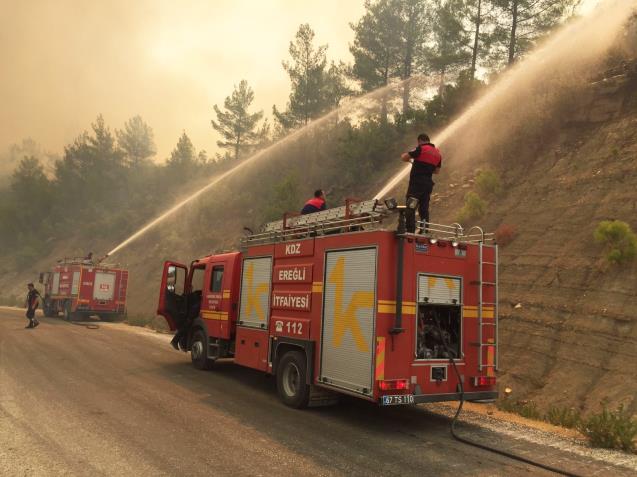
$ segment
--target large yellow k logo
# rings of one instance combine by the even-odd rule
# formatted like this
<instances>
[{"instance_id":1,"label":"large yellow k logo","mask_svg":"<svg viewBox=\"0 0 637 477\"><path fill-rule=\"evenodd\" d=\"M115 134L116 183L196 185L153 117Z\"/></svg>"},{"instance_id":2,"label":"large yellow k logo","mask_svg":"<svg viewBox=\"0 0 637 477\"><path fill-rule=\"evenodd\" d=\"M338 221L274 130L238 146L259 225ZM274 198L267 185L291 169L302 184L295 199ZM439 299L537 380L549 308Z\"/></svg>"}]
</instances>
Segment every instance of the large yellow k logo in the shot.
<instances>
[{"instance_id":1,"label":"large yellow k logo","mask_svg":"<svg viewBox=\"0 0 637 477\"><path fill-rule=\"evenodd\" d=\"M260 321L265 321L265 313L263 308L261 305L260 296L268 292L268 283L260 283L256 285L253 284L254 280L254 264L250 262L245 272L247 296L246 316L250 317L253 311Z\"/></svg>"},{"instance_id":2,"label":"large yellow k logo","mask_svg":"<svg viewBox=\"0 0 637 477\"><path fill-rule=\"evenodd\" d=\"M335 285L334 322L333 347L340 347L344 336L345 332L349 330L353 337L357 348L362 352L369 352L369 347L362 332L359 321L356 316L359 309L366 308L373 308L374 302L374 291L353 291L350 301L345 310L343 308L345 261L345 257L339 257L328 278L328 283Z\"/></svg>"}]
</instances>

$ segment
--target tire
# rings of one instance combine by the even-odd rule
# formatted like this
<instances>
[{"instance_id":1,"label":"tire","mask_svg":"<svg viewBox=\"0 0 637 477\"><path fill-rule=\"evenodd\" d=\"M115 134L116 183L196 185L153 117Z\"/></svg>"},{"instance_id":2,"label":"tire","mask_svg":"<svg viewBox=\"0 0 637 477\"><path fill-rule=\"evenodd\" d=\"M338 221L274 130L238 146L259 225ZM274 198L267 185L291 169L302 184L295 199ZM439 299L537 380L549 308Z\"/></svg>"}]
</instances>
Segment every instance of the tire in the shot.
<instances>
[{"instance_id":1,"label":"tire","mask_svg":"<svg viewBox=\"0 0 637 477\"><path fill-rule=\"evenodd\" d=\"M307 407L310 395L310 387L307 383L307 364L305 354L299 351L289 351L282 356L278 363L276 372L277 390L280 400L287 406L299 409Z\"/></svg>"},{"instance_id":2,"label":"tire","mask_svg":"<svg viewBox=\"0 0 637 477\"><path fill-rule=\"evenodd\" d=\"M201 370L207 370L211 368L211 362L208 358L206 340L206 336L202 330L196 330L192 338L191 347L190 345L191 359L192 363L195 368Z\"/></svg>"},{"instance_id":3,"label":"tire","mask_svg":"<svg viewBox=\"0 0 637 477\"><path fill-rule=\"evenodd\" d=\"M71 311L71 303L67 300L64 305L64 319L67 321L73 321L74 317L74 315Z\"/></svg>"},{"instance_id":4,"label":"tire","mask_svg":"<svg viewBox=\"0 0 637 477\"><path fill-rule=\"evenodd\" d=\"M47 298L44 299L43 309L43 313L45 317L52 317L56 314L53 310L51 301Z\"/></svg>"}]
</instances>

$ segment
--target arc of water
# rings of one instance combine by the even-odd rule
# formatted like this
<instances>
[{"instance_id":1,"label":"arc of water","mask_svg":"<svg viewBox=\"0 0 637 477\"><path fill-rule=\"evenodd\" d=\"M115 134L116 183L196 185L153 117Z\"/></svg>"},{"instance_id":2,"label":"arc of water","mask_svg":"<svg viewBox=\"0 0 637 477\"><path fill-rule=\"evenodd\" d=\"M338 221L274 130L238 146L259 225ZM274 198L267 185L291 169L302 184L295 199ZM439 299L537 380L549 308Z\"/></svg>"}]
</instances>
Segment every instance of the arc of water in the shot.
<instances>
[{"instance_id":1,"label":"arc of water","mask_svg":"<svg viewBox=\"0 0 637 477\"><path fill-rule=\"evenodd\" d=\"M564 45L572 49L572 53L578 53L583 56L598 54L597 50L586 52L581 51L582 47L578 33L583 33L589 35L591 31L600 32L600 25L604 25L611 31L615 31L626 21L637 4L636 0L608 0L601 4L592 12L565 26L540 47L508 71L492 86L488 92L475 102L455 120L441 131L435 138L436 145L441 146L472 118L490 105L494 98L510 87L514 86L520 77L525 75L529 64L547 63L547 58L554 61L564 52ZM410 172L412 165L408 164L392 177L387 183L373 198L381 199L393 190Z\"/></svg>"}]
</instances>

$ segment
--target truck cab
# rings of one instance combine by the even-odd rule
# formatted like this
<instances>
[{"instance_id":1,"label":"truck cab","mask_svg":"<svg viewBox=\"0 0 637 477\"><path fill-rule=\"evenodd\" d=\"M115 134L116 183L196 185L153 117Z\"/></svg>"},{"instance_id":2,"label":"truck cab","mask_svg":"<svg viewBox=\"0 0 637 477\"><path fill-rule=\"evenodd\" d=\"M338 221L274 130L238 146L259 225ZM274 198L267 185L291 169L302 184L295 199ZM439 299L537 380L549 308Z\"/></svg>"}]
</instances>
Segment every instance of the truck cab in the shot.
<instances>
[{"instance_id":1,"label":"truck cab","mask_svg":"<svg viewBox=\"0 0 637 477\"><path fill-rule=\"evenodd\" d=\"M168 260L164 265L157 313L165 318L171 330L179 333L179 345L182 350L191 352L193 364L199 368L207 368L210 360L232 356L234 352L233 344L239 297L239 280L235 278L240 274L241 252L234 252L208 256L194 261L189 266Z\"/></svg>"}]
</instances>

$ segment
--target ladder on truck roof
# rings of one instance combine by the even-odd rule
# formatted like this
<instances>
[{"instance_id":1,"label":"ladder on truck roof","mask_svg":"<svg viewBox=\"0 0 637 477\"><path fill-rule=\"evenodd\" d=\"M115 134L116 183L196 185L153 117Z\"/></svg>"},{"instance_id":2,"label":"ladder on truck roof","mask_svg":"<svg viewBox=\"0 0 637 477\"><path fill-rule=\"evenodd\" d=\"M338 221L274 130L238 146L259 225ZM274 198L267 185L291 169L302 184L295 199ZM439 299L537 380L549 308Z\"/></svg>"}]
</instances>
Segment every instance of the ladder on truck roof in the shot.
<instances>
[{"instance_id":1,"label":"ladder on truck roof","mask_svg":"<svg viewBox=\"0 0 637 477\"><path fill-rule=\"evenodd\" d=\"M486 368L488 375L492 374L488 371L497 371L499 362L498 315L498 281L499 257L497 244L487 245L481 240L478 245L479 249L478 272L478 304L477 308L479 333L479 372ZM492 267L493 282L489 281L485 281L485 268ZM493 261L485 261L485 248L493 250ZM492 320L485 320L485 311L492 311ZM485 301L485 295L493 297L493 302ZM485 328L491 328L493 332L485 333ZM494 338L488 338L485 342L485 335L492 335ZM489 358L490 350L493 350L493 359ZM487 357L485 364L484 351L486 347ZM488 310L484 309L488 306Z\"/></svg>"},{"instance_id":2,"label":"ladder on truck roof","mask_svg":"<svg viewBox=\"0 0 637 477\"><path fill-rule=\"evenodd\" d=\"M296 214L290 215L286 213L283 219L270 222L263 225L259 233L254 234L241 238L241 244L245 246L250 245L261 245L279 241L298 239L300 235L313 234L317 235L332 234L359 230L364 226L381 223L384 217L388 216L388 210L376 199L362 201L347 199L346 205L322 211L304 215Z\"/></svg>"},{"instance_id":3,"label":"ladder on truck roof","mask_svg":"<svg viewBox=\"0 0 637 477\"><path fill-rule=\"evenodd\" d=\"M296 214L285 214L283 219L269 222L262 226L259 232L245 236L240 241L242 247L267 244L289 240L295 240L307 236L318 236L360 231L369 227L379 225L387 218L399 212L397 206L388 206L376 199L361 201L353 199L346 199L346 205L319 212L304 215ZM494 233L485 233L478 227L479 232L474 232L475 227L470 229L468 234L464 232L463 226L456 223L447 225L418 221L416 226L425 233L418 234L412 233L404 233L408 237L419 238L426 237L433 241L440 240L475 244L494 241Z\"/></svg>"}]
</instances>

